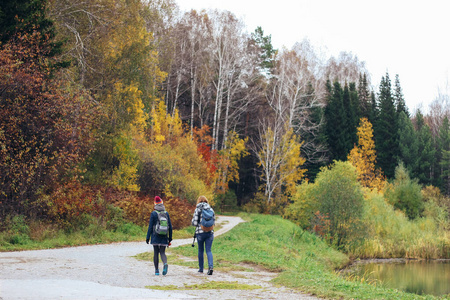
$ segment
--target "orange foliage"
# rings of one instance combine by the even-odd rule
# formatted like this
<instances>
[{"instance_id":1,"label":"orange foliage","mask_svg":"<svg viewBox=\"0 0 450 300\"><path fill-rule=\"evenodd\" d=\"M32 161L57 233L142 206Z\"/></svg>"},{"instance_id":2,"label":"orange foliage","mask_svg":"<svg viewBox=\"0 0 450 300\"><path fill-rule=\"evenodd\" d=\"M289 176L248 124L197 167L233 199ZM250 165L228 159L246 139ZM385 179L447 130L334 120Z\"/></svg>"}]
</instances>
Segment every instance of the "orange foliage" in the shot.
<instances>
[{"instance_id":1,"label":"orange foliage","mask_svg":"<svg viewBox=\"0 0 450 300\"><path fill-rule=\"evenodd\" d=\"M51 202L47 202L48 212L48 216L59 223L66 225L76 225L70 223L76 222L78 218L84 214L90 214L96 216L104 215L104 208L99 201L97 201L100 191L94 188L83 185L74 180L58 187L51 195Z\"/></svg>"},{"instance_id":2,"label":"orange foliage","mask_svg":"<svg viewBox=\"0 0 450 300\"><path fill-rule=\"evenodd\" d=\"M317 235L321 237L326 240L331 238L329 234L330 234L331 222L328 214L323 214L319 211L318 211L314 213L314 217L312 221L312 231Z\"/></svg>"},{"instance_id":3,"label":"orange foliage","mask_svg":"<svg viewBox=\"0 0 450 300\"><path fill-rule=\"evenodd\" d=\"M169 213L173 228L176 229L180 229L189 226L191 223L192 217L195 209L195 205L189 204L188 200L183 200L177 197L171 197L164 200L164 204L166 209Z\"/></svg>"},{"instance_id":4,"label":"orange foliage","mask_svg":"<svg viewBox=\"0 0 450 300\"><path fill-rule=\"evenodd\" d=\"M126 218L130 221L141 226L145 226L148 225L151 213L154 209L154 205L153 198L147 195L138 195L137 193L129 192L124 192L115 194L116 198L114 202L115 204L124 210ZM191 221L192 215L195 209L195 206L188 203L188 201L173 197L163 198L164 206L169 213L173 229L180 229L189 226Z\"/></svg>"},{"instance_id":5,"label":"orange foliage","mask_svg":"<svg viewBox=\"0 0 450 300\"><path fill-rule=\"evenodd\" d=\"M210 186L215 182L217 175L218 164L219 160L218 154L216 150L211 150L211 147L213 140L209 133L210 127L205 124L202 128L198 129L199 128L194 128L193 133L195 141L197 145L197 151L202 160L206 162L207 166L207 174L208 172L207 180L207 184Z\"/></svg>"}]
</instances>

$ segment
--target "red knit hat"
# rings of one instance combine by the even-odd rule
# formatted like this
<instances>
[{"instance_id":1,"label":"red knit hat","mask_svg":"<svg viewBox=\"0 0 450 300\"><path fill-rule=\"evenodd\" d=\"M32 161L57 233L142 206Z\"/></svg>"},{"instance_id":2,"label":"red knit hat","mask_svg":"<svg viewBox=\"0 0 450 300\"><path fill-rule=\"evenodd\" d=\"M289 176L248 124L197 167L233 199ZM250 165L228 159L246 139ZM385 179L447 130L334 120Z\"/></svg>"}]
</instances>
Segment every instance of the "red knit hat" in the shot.
<instances>
[{"instance_id":1,"label":"red knit hat","mask_svg":"<svg viewBox=\"0 0 450 300\"><path fill-rule=\"evenodd\" d=\"M163 203L162 199L158 196L155 196L154 203L155 204L162 204Z\"/></svg>"}]
</instances>

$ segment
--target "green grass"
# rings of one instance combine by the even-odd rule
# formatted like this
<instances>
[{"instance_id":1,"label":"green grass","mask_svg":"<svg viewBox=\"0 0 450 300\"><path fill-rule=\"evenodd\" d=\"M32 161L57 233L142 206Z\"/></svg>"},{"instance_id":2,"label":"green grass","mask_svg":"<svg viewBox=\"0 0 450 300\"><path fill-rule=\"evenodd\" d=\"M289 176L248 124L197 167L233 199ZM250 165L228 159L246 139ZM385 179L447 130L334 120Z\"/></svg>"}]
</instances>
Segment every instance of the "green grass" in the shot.
<instances>
[{"instance_id":1,"label":"green grass","mask_svg":"<svg viewBox=\"0 0 450 300\"><path fill-rule=\"evenodd\" d=\"M237 270L242 271L252 271L261 267L272 271L279 272L279 276L272 281L276 284L298 289L322 298L337 299L450 299L445 297L421 296L385 288L375 283L370 284L365 279L340 276L336 270L347 265L350 261L347 256L327 246L321 239L310 233L302 230L290 221L285 220L278 216L240 214L248 222L240 224L232 230L221 236L216 237L213 246L215 269L219 271ZM41 226L34 226L30 229L23 226L12 233L4 232L0 234L0 251L10 251L52 248L123 241L144 241L147 228L129 224L123 224L114 230L107 230L97 223L93 223L80 230L68 233L51 227ZM171 263L197 268L197 247L185 246L170 249L171 254L179 254L178 258L171 256ZM226 287L225 283L207 283L200 286L186 286L182 289L197 288L217 289ZM174 238L179 239L192 237L194 228L190 227L183 230L174 232ZM256 286L245 287L235 283L228 283L230 288L246 289L256 288ZM148 253L135 256L139 259L151 260L153 256ZM171 286L164 289L176 289L182 288ZM182 257L189 257L188 261Z\"/></svg>"},{"instance_id":2,"label":"green grass","mask_svg":"<svg viewBox=\"0 0 450 300\"><path fill-rule=\"evenodd\" d=\"M368 283L363 280L348 280L340 276L336 270L347 265L350 261L347 256L329 247L318 237L302 230L294 224L277 216L263 215L241 215L249 221L241 224L221 237L214 238L213 251L215 262L215 269L228 265L244 263L256 264L270 270L280 272L279 276L272 281L276 284L291 287L323 298L340 299L440 299L432 296L421 296L382 287ZM189 257L193 259L197 258L197 247L193 248L189 245L172 249L173 253Z\"/></svg>"},{"instance_id":3,"label":"green grass","mask_svg":"<svg viewBox=\"0 0 450 300\"><path fill-rule=\"evenodd\" d=\"M53 227L46 226L42 226L38 229L34 229L28 234L22 233L0 232L0 252L57 248L64 247L95 244L101 244L126 241L141 241L145 242L145 238L147 229L130 223L124 223L114 230L107 230L105 227L98 224L92 223L87 226L83 229L67 232L69 231L59 230Z\"/></svg>"}]
</instances>

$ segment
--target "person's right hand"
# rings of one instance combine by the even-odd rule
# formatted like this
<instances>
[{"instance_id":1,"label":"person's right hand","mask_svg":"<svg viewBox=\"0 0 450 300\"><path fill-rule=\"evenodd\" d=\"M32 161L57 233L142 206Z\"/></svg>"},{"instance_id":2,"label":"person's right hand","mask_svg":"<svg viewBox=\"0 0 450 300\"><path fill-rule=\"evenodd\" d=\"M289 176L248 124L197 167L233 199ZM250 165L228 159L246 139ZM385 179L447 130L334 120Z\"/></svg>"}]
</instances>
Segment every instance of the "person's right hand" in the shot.
<instances>
[{"instance_id":1,"label":"person's right hand","mask_svg":"<svg viewBox=\"0 0 450 300\"><path fill-rule=\"evenodd\" d=\"M149 239L146 239L146 243L149 244Z\"/></svg>"}]
</instances>

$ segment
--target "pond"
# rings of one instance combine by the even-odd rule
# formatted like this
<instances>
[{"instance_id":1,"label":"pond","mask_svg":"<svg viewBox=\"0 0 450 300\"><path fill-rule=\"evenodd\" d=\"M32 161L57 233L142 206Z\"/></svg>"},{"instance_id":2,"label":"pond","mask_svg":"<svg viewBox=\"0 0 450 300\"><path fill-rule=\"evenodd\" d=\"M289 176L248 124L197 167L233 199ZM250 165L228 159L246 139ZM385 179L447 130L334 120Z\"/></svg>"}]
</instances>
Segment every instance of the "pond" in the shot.
<instances>
[{"instance_id":1,"label":"pond","mask_svg":"<svg viewBox=\"0 0 450 300\"><path fill-rule=\"evenodd\" d=\"M421 295L426 294L440 296L450 294L450 260L437 260L427 261L405 260L374 260L376 261L361 262L353 265L348 272L353 276L363 277L369 282L375 282L383 286Z\"/></svg>"}]
</instances>

